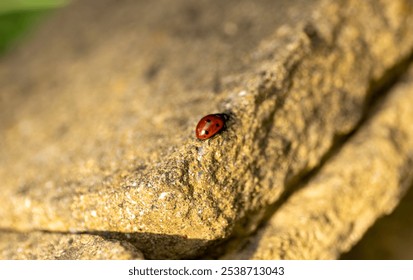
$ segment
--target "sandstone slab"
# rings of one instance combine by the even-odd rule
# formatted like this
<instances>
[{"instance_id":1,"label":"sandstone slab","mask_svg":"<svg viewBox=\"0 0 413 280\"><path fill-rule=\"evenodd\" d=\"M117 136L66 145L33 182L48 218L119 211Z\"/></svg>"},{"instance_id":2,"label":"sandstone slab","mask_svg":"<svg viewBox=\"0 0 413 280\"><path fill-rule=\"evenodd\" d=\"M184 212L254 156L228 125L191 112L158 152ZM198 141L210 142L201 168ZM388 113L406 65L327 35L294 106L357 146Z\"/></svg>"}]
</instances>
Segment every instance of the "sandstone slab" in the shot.
<instances>
[{"instance_id":1,"label":"sandstone slab","mask_svg":"<svg viewBox=\"0 0 413 280\"><path fill-rule=\"evenodd\" d=\"M96 235L82 234L73 234L37 232L26 233L0 232L0 259L7 260L82 260L122 260L143 259L143 255L132 245L125 241L109 240Z\"/></svg>"},{"instance_id":2,"label":"sandstone slab","mask_svg":"<svg viewBox=\"0 0 413 280\"><path fill-rule=\"evenodd\" d=\"M129 240L150 258L182 258L199 256L206 249L231 236L248 235L258 227L269 209L287 191L291 190L310 172L316 168L342 137L353 131L360 121L374 94L400 74L413 49L413 1L402 0L390 1L199 1L192 3L185 1L127 1L91 0L77 2L51 19L26 45L2 59L0 66L0 174L2 189L0 196L0 227L17 231L97 232ZM194 138L194 127L201 116L221 111L230 115L227 130L212 139L202 142Z\"/></svg>"},{"instance_id":3,"label":"sandstone slab","mask_svg":"<svg viewBox=\"0 0 413 280\"><path fill-rule=\"evenodd\" d=\"M301 189L297 191L279 208L262 229L253 237L232 245L234 252L228 253L224 258L259 259L338 259L343 252L348 251L363 235L366 231L378 218L391 212L412 184L413 180L413 111L411 105L413 98L413 66L409 74L392 89L386 98L373 112L371 117L321 168Z\"/></svg>"}]
</instances>

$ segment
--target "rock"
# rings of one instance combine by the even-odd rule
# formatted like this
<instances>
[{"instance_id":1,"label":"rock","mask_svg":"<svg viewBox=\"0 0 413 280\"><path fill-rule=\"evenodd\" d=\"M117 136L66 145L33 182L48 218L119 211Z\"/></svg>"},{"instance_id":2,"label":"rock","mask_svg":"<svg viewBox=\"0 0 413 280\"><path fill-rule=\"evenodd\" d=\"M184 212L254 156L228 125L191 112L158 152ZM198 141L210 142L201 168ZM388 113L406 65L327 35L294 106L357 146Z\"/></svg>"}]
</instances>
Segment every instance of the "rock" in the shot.
<instances>
[{"instance_id":1,"label":"rock","mask_svg":"<svg viewBox=\"0 0 413 280\"><path fill-rule=\"evenodd\" d=\"M17 231L43 230L76 233L100 233L130 242L141 250L147 258L183 258L196 257L231 236L245 236L255 231L274 204L313 171L339 142L357 127L374 95L401 74L413 48L413 1L278 1L198 1L192 4L182 0L150 2L91 0L77 2L56 15L26 44L3 59L0 68L0 134L0 178L4 187L0 196L0 227ZM226 130L210 140L200 141L193 136L196 123L205 114L222 112L230 115Z\"/></svg>"},{"instance_id":2,"label":"rock","mask_svg":"<svg viewBox=\"0 0 413 280\"><path fill-rule=\"evenodd\" d=\"M61 259L88 260L92 259L101 260L105 260L120 259L124 260L143 259L143 255L132 245L125 241L109 240L97 235L81 234L48 233L42 232L20 233L6 232L0 232L0 259L34 260L34 259L57 260Z\"/></svg>"},{"instance_id":3,"label":"rock","mask_svg":"<svg viewBox=\"0 0 413 280\"><path fill-rule=\"evenodd\" d=\"M366 230L381 216L391 212L412 183L413 175L413 112L410 101L413 100L413 66L409 75L396 88L392 90L370 119L341 147L335 153L301 190L296 191L275 213L258 233L250 239L239 240L238 244L232 244L234 251L228 253L224 258L257 259L338 259L341 253L348 251L363 235Z\"/></svg>"},{"instance_id":4,"label":"rock","mask_svg":"<svg viewBox=\"0 0 413 280\"><path fill-rule=\"evenodd\" d=\"M369 229L358 243L348 252L342 255L339 259L374 260L409 260L413 259L413 217L411 214L413 211L413 188L410 188L397 207L389 216L385 216L376 221L374 225Z\"/></svg>"}]
</instances>

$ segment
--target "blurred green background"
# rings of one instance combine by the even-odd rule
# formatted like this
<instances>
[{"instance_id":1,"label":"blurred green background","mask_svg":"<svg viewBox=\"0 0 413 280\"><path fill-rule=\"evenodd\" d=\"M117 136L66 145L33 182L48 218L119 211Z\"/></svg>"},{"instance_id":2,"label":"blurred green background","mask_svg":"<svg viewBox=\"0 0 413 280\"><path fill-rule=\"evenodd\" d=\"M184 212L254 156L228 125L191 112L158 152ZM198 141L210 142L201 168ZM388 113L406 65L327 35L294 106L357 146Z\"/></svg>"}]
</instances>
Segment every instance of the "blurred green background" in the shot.
<instances>
[{"instance_id":1,"label":"blurred green background","mask_svg":"<svg viewBox=\"0 0 413 280\"><path fill-rule=\"evenodd\" d=\"M69 0L0 0L0 56L2 55L19 42L18 41L38 24L50 12L67 4Z\"/></svg>"}]
</instances>

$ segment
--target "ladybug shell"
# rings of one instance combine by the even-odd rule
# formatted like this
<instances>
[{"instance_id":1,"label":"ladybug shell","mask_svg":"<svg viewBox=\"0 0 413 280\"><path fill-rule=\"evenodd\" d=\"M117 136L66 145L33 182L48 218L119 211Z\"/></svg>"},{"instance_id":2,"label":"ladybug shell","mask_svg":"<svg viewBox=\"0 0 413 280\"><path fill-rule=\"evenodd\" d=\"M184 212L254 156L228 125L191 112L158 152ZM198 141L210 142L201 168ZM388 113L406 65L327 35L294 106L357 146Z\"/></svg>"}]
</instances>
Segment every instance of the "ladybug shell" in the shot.
<instances>
[{"instance_id":1,"label":"ladybug shell","mask_svg":"<svg viewBox=\"0 0 413 280\"><path fill-rule=\"evenodd\" d=\"M209 114L211 115L204 116L198 123L196 127L195 134L196 132L196 137L201 140L209 139L210 138L222 130L225 126L225 122L226 118L224 114Z\"/></svg>"}]
</instances>

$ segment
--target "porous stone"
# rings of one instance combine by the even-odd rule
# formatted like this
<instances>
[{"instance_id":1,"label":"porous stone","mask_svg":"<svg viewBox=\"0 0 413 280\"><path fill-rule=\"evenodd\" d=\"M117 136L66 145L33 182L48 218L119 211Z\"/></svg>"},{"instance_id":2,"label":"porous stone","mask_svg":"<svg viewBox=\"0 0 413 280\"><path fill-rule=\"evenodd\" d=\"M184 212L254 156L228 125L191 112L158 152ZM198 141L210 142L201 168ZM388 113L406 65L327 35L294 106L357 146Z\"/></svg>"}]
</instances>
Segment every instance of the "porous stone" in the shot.
<instances>
[{"instance_id":1,"label":"porous stone","mask_svg":"<svg viewBox=\"0 0 413 280\"><path fill-rule=\"evenodd\" d=\"M132 242L149 258L182 258L199 256L206 249L231 236L247 235L254 231L273 204L319 164L337 142L357 126L373 94L400 74L413 49L413 15L412 0L383 1L217 1L129 1L91 0L74 2L72 6L58 13L24 46L2 59L0 67L0 132L0 177L3 188L0 197L0 227L20 231L42 230L66 232L99 232ZM226 131L209 140L199 141L194 136L195 125L204 114L223 112L230 115Z\"/></svg>"},{"instance_id":2,"label":"porous stone","mask_svg":"<svg viewBox=\"0 0 413 280\"><path fill-rule=\"evenodd\" d=\"M413 99L413 66L408 76L393 89L368 121L349 139L301 189L293 194L275 213L266 224L254 237L240 241L229 246L236 249L228 254L223 258L258 259L335 259L348 250L361 238L366 230L380 217L391 212L412 184L413 174L413 111L410 104Z\"/></svg>"},{"instance_id":3,"label":"porous stone","mask_svg":"<svg viewBox=\"0 0 413 280\"><path fill-rule=\"evenodd\" d=\"M339 259L374 260L413 260L413 216L410 214L413 213L413 189L411 186L410 188L397 207L391 215L385 216L377 220L373 226L369 229L358 243L348 252L342 255Z\"/></svg>"},{"instance_id":4,"label":"porous stone","mask_svg":"<svg viewBox=\"0 0 413 280\"><path fill-rule=\"evenodd\" d=\"M7 260L38 260L36 259L48 260L120 260L144 259L142 253L132 245L125 241L113 240L109 240L97 235L82 234L34 232L27 233L5 232L0 232L0 259Z\"/></svg>"}]
</instances>

